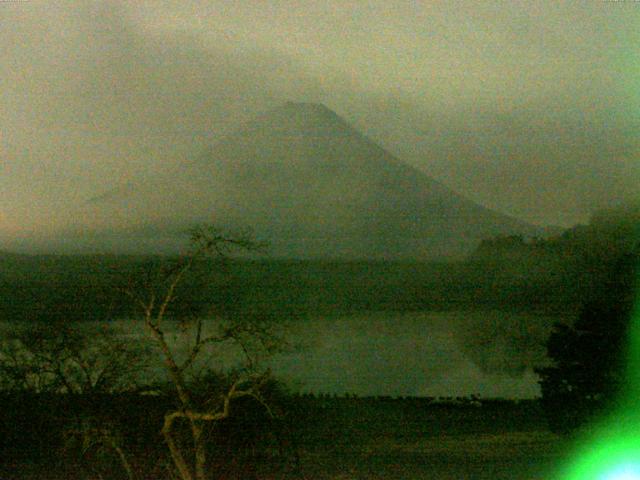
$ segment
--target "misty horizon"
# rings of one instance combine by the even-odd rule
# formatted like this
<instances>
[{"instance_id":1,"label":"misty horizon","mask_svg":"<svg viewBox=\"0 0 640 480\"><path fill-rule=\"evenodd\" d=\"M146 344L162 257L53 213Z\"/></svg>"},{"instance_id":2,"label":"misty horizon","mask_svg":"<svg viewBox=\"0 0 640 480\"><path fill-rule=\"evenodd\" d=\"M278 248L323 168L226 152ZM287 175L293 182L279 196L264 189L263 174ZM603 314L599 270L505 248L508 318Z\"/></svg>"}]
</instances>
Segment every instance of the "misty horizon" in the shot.
<instances>
[{"instance_id":1,"label":"misty horizon","mask_svg":"<svg viewBox=\"0 0 640 480\"><path fill-rule=\"evenodd\" d=\"M274 5L264 9L264 19L254 14L256 6L245 4L227 8L214 2L195 2L184 9L141 3L108 2L93 6L77 4L50 5L36 2L5 2L0 10L2 43L16 47L3 50L2 109L2 209L0 213L0 242L17 246L28 236L46 236L54 225L85 202L109 189L175 169L199 157L208 147L260 114L288 101L319 103L327 106L392 155L478 204L533 224L567 226L587 222L593 210L636 198L640 178L639 145L632 45L638 32L633 28L636 11L623 2L586 5L480 5L471 9L437 8L398 2L392 11L375 5L368 9L336 1L322 6Z\"/></svg>"},{"instance_id":2,"label":"misty horizon","mask_svg":"<svg viewBox=\"0 0 640 480\"><path fill-rule=\"evenodd\" d=\"M297 0L78 1L0 0L0 397L0 478L255 479L532 479L622 475L635 469L638 457L637 307L640 258L640 0L465 2ZM574 456L591 449L595 456L578 459L576 475L564 475Z\"/></svg>"}]
</instances>

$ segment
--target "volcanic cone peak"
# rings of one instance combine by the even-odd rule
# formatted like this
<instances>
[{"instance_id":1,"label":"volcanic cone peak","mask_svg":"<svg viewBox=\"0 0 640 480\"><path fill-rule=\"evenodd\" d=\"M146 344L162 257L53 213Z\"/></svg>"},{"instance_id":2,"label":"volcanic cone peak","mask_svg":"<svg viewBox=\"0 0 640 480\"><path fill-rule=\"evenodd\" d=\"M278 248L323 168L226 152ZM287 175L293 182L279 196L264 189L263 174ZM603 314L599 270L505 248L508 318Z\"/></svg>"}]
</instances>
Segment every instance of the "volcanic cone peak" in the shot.
<instances>
[{"instance_id":1,"label":"volcanic cone peak","mask_svg":"<svg viewBox=\"0 0 640 480\"><path fill-rule=\"evenodd\" d=\"M252 227L258 236L271 242L273 255L289 257L376 258L431 258L443 255L461 255L473 249L482 238L505 233L533 234L537 229L515 219L483 207L452 191L420 171L404 163L363 135L333 111L321 104L289 102L259 116L203 153L199 160L161 182L146 181L127 189L127 195L110 194L94 204L103 216L115 207L116 217L131 224L153 224L152 232L200 221L210 221L237 228Z\"/></svg>"}]
</instances>

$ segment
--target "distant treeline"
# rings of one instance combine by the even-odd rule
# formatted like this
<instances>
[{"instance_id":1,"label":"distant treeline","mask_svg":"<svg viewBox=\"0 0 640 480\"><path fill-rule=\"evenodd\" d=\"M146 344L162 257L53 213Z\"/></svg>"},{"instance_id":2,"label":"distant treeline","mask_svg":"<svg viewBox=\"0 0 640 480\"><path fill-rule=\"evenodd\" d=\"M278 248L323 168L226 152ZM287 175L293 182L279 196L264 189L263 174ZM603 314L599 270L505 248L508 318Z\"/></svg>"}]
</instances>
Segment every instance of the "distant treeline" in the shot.
<instances>
[{"instance_id":1,"label":"distant treeline","mask_svg":"<svg viewBox=\"0 0 640 480\"><path fill-rule=\"evenodd\" d=\"M505 236L484 240L466 262L483 269L487 278L493 277L496 284L510 285L517 291L524 289L552 303L564 301L568 307L575 302L579 305L592 296L606 278L612 266L625 258L634 259L640 252L640 203L603 210L595 213L588 225L579 225L566 230L561 234L547 239L535 238L525 238L519 235Z\"/></svg>"},{"instance_id":2,"label":"distant treeline","mask_svg":"<svg viewBox=\"0 0 640 480\"><path fill-rule=\"evenodd\" d=\"M403 311L495 308L571 310L579 297L576 287L585 283L577 281L577 275L559 268L532 272L512 271L513 263L503 265L499 262L418 263L364 262L336 262L242 260L227 264L222 272L219 265L201 265L202 270L211 272L187 283L182 288L173 315L245 314L279 316L297 318L319 314L347 314L365 311ZM3 260L0 275L0 319L9 321L64 320L103 320L129 318L136 314L135 306L124 293L131 279L138 278L155 263L158 267L169 259L102 257L93 256L43 257L23 257L10 263Z\"/></svg>"},{"instance_id":3,"label":"distant treeline","mask_svg":"<svg viewBox=\"0 0 640 480\"><path fill-rule=\"evenodd\" d=\"M198 265L199 274L184 284L173 312L174 316L219 314L300 317L319 314L345 314L363 311L400 311L468 309L539 309L573 313L601 280L609 265L627 251L637 248L640 223L640 209L626 208L597 213L589 225L574 227L551 239L526 239L517 235L484 240L467 261L451 263L430 263L349 261L237 260L224 263L212 260ZM161 281L160 271L178 259L155 257L98 255L90 256L32 256L0 254L0 319L29 321L42 319L97 320L131 317L135 312L131 301L123 292L128 288L146 288L144 283Z\"/></svg>"}]
</instances>

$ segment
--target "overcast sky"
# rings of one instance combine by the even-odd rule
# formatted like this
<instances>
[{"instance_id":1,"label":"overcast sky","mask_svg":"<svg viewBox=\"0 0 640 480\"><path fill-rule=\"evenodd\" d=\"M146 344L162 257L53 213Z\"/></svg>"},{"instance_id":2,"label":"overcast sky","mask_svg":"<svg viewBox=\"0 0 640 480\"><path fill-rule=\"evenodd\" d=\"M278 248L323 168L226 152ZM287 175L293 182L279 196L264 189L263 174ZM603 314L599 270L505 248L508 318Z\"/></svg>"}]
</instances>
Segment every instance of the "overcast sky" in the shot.
<instances>
[{"instance_id":1,"label":"overcast sky","mask_svg":"<svg viewBox=\"0 0 640 480\"><path fill-rule=\"evenodd\" d=\"M322 102L405 161L478 202L535 223L569 225L587 220L590 209L639 194L640 168L640 3L631 1L527 2L306 1L78 2L26 0L0 3L0 241L34 229L46 229L56 218L113 185L145 177L198 154L208 144L259 112L287 100Z\"/></svg>"}]
</instances>

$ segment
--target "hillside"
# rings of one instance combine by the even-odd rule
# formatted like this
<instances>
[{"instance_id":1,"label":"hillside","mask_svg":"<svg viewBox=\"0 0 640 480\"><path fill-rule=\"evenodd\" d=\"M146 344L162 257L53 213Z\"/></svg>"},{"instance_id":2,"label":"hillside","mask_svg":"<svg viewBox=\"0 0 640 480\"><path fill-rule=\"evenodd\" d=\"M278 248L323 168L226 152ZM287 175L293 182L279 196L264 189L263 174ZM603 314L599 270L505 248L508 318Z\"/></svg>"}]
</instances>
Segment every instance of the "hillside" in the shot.
<instances>
[{"instance_id":1,"label":"hillside","mask_svg":"<svg viewBox=\"0 0 640 480\"><path fill-rule=\"evenodd\" d=\"M193 223L209 221L231 228L251 228L257 236L271 242L271 256L295 258L376 259L427 259L462 256L470 251L484 238L502 234L534 235L539 232L537 228L474 203L417 170L405 164L358 132L334 112L322 105L303 103L289 103L264 114L215 145L199 158L170 173L159 172L157 177L111 190L92 199L85 210L85 233L109 239L111 249L126 248L126 239L146 246L144 238L166 239L166 246L171 246L180 231Z\"/></svg>"},{"instance_id":2,"label":"hillside","mask_svg":"<svg viewBox=\"0 0 640 480\"><path fill-rule=\"evenodd\" d=\"M525 239L520 236L501 236L484 240L468 259L469 264L482 271L497 284L511 285L519 283L528 288L532 295L538 294L534 285L544 285L559 294L558 298L573 299L581 301L590 296L607 277L613 265L626 261L636 262L640 255L640 204L629 203L610 208L596 211L587 225L578 225L547 239Z\"/></svg>"}]
</instances>

